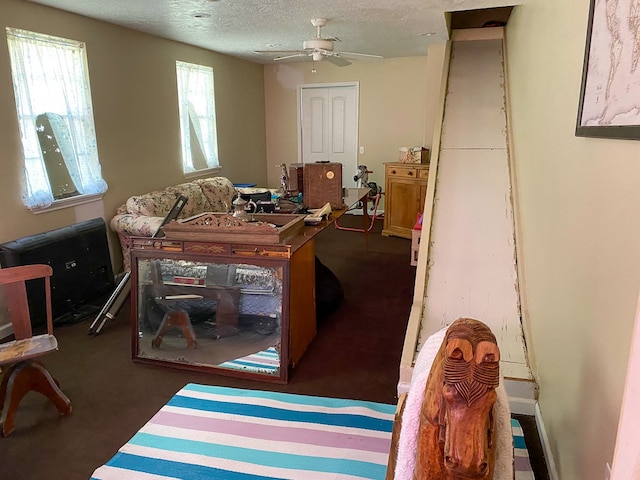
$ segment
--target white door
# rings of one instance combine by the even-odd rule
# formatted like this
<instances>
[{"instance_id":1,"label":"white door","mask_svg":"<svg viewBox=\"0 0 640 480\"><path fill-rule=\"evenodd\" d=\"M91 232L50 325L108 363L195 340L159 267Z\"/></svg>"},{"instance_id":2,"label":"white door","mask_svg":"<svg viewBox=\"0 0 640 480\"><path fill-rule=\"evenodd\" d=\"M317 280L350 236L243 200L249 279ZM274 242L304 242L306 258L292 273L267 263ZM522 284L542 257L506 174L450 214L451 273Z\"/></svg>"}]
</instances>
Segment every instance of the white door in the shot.
<instances>
[{"instance_id":1,"label":"white door","mask_svg":"<svg viewBox=\"0 0 640 480\"><path fill-rule=\"evenodd\" d=\"M300 107L299 122L300 153L301 163L312 163L320 161L326 161L339 163L343 164L343 184L345 178L352 178L351 172L355 175L357 168L358 99L358 83L347 84L313 85L304 85L299 88L299 103Z\"/></svg>"}]
</instances>

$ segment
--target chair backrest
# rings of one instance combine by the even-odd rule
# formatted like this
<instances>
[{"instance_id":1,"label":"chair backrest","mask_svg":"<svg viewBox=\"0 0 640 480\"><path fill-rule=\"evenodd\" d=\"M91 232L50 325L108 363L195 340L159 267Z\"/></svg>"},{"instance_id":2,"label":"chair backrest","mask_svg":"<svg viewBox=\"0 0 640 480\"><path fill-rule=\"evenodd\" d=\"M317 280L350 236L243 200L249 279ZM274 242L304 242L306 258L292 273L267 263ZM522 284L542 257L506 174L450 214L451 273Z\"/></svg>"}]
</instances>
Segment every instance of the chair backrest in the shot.
<instances>
[{"instance_id":1,"label":"chair backrest","mask_svg":"<svg viewBox=\"0 0 640 480\"><path fill-rule=\"evenodd\" d=\"M41 264L1 268L0 271L0 288L4 293L5 300L16 340L32 337L32 329L27 296L26 281L38 279L44 279L45 299L46 304L47 326L47 331L51 336L53 332L50 281L53 271L49 265Z\"/></svg>"}]
</instances>

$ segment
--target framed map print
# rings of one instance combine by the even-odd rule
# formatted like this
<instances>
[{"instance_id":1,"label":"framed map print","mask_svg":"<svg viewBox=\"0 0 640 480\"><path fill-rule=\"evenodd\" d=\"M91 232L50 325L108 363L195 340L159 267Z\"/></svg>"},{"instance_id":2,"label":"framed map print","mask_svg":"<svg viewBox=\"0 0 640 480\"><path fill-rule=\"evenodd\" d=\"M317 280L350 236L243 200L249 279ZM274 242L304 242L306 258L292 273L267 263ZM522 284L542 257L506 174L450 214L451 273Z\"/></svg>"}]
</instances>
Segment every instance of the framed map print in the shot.
<instances>
[{"instance_id":1,"label":"framed map print","mask_svg":"<svg viewBox=\"0 0 640 480\"><path fill-rule=\"evenodd\" d=\"M591 0L584 61L580 100L575 134L579 136L613 138L640 139L640 34L640 2L636 0Z\"/></svg>"}]
</instances>

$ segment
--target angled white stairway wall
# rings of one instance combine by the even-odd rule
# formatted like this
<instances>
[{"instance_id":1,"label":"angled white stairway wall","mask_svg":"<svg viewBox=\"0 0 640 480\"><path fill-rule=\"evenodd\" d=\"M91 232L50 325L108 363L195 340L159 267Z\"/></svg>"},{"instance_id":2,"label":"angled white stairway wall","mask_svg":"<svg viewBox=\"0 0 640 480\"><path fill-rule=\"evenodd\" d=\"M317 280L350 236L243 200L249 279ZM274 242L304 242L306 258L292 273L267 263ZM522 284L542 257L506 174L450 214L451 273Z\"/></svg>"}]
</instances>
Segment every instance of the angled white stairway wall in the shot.
<instances>
[{"instance_id":1,"label":"angled white stairway wall","mask_svg":"<svg viewBox=\"0 0 640 480\"><path fill-rule=\"evenodd\" d=\"M503 28L455 31L450 47L450 62L445 54L441 97L442 107L442 121L434 136L430 182L425 205L425 218L431 218L431 223L423 234L430 242L421 242L414 301L406 337L400 373L399 391L404 391L410 382L412 361L427 337L459 317L477 318L488 324L498 339L502 357L501 365L513 412L533 415L537 389L529 370L520 313L509 159L503 42Z\"/></svg>"}]
</instances>

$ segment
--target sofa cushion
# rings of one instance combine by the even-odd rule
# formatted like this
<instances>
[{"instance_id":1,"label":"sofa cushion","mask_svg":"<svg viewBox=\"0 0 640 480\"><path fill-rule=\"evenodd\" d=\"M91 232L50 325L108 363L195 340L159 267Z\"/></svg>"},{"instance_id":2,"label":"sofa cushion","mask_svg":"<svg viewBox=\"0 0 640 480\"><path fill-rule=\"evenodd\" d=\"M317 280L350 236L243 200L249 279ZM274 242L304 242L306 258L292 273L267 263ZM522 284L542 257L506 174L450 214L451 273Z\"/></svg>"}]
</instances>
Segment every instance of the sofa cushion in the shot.
<instances>
[{"instance_id":1,"label":"sofa cushion","mask_svg":"<svg viewBox=\"0 0 640 480\"><path fill-rule=\"evenodd\" d=\"M188 200L180 216L182 218L196 214L208 210L207 202L199 186L189 183L174 186L161 190L154 191L141 195L133 196L128 199L126 203L126 209L129 214L140 216L160 217L164 218L174 205L179 195L184 195Z\"/></svg>"},{"instance_id":2,"label":"sofa cushion","mask_svg":"<svg viewBox=\"0 0 640 480\"><path fill-rule=\"evenodd\" d=\"M204 195L208 201L211 208L207 211L218 212L229 212L232 208L232 201L236 191L232 182L227 177L212 177L214 178L199 179L194 181L195 184L199 185Z\"/></svg>"},{"instance_id":3,"label":"sofa cushion","mask_svg":"<svg viewBox=\"0 0 640 480\"><path fill-rule=\"evenodd\" d=\"M163 217L175 202L176 196L174 192L168 192L165 190L159 190L140 195L131 196L126 203L126 209L127 213L136 216L149 216L154 217L158 216Z\"/></svg>"},{"instance_id":4,"label":"sofa cushion","mask_svg":"<svg viewBox=\"0 0 640 480\"><path fill-rule=\"evenodd\" d=\"M194 182L189 182L166 188L166 192L173 193L174 199L162 216L166 215L174 204L177 197L181 195L185 196L188 199L179 216L179 218L186 218L204 212L211 211L211 207L207 199L204 195L199 185Z\"/></svg>"}]
</instances>

